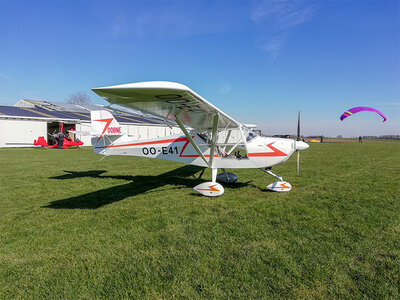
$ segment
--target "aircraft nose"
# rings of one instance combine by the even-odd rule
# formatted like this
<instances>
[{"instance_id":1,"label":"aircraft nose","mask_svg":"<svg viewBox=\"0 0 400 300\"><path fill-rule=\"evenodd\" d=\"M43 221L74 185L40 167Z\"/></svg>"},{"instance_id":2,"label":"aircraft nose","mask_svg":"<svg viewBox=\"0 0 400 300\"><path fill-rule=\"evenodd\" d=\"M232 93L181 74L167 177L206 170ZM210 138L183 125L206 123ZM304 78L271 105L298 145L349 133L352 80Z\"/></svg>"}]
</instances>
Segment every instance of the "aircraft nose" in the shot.
<instances>
[{"instance_id":1,"label":"aircraft nose","mask_svg":"<svg viewBox=\"0 0 400 300\"><path fill-rule=\"evenodd\" d=\"M296 150L304 150L310 147L309 146L307 143L306 143L302 141L296 141Z\"/></svg>"}]
</instances>

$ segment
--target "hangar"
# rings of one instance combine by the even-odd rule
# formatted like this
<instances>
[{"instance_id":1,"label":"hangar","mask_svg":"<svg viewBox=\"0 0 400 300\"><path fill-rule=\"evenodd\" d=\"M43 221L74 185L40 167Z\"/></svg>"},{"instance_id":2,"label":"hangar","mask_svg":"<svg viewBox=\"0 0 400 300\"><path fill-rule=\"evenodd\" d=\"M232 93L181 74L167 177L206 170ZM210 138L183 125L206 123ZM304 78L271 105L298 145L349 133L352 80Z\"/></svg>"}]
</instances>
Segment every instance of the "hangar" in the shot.
<instances>
[{"instance_id":1,"label":"hangar","mask_svg":"<svg viewBox=\"0 0 400 300\"><path fill-rule=\"evenodd\" d=\"M90 131L90 111L102 109L110 110L114 115L122 127L122 132L136 139L147 139L182 133L179 128L171 124L167 124L162 120L140 115L133 112L129 112L111 110L101 105L81 105L64 103L22 99L13 106L0 106L0 147L32 147L35 139L42 136L51 144L51 134L58 132L60 123L63 123L63 130L65 135L70 128L79 131ZM86 146L91 146L91 140L90 136L78 136ZM76 138L73 134L70 138Z\"/></svg>"}]
</instances>

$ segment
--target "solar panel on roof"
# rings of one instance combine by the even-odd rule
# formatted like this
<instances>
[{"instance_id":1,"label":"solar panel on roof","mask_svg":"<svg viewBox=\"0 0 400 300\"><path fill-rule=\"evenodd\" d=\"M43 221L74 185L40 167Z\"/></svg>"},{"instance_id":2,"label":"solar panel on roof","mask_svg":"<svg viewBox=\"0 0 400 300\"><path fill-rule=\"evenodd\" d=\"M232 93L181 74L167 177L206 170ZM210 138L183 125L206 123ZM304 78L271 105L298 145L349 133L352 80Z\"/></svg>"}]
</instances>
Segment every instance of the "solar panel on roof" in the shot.
<instances>
[{"instance_id":1,"label":"solar panel on roof","mask_svg":"<svg viewBox=\"0 0 400 300\"><path fill-rule=\"evenodd\" d=\"M17 107L9 106L0 106L0 113L1 113L8 116L13 116L32 117L43 117L33 111L30 111L22 109Z\"/></svg>"},{"instance_id":2,"label":"solar panel on roof","mask_svg":"<svg viewBox=\"0 0 400 300\"><path fill-rule=\"evenodd\" d=\"M87 110L78 107L74 104L65 103L61 102L50 102L55 105L59 108L64 111L75 112L84 112Z\"/></svg>"},{"instance_id":3,"label":"solar panel on roof","mask_svg":"<svg viewBox=\"0 0 400 300\"><path fill-rule=\"evenodd\" d=\"M29 108L23 107L25 108L10 106L0 106L0 114L8 116L23 117L47 118L51 118L63 120L67 119L76 120L86 121L90 121L90 113L88 112L83 113L79 112L59 111L50 111L41 107ZM137 116L131 114L127 114L123 116L119 115L115 115L115 118L120 122L134 124L144 124L142 125L150 124L152 125L163 124L163 122L155 119L150 119Z\"/></svg>"},{"instance_id":4,"label":"solar panel on roof","mask_svg":"<svg viewBox=\"0 0 400 300\"><path fill-rule=\"evenodd\" d=\"M76 116L82 120L89 120L91 119L90 114L91 113L85 113L71 112L67 112L70 114Z\"/></svg>"},{"instance_id":5,"label":"solar panel on roof","mask_svg":"<svg viewBox=\"0 0 400 300\"><path fill-rule=\"evenodd\" d=\"M50 104L55 106L59 108L59 110L65 111L72 112L86 113L91 111L92 110L97 110L104 109L103 106L94 105L86 104L75 104L60 102L47 102Z\"/></svg>"},{"instance_id":6,"label":"solar panel on roof","mask_svg":"<svg viewBox=\"0 0 400 300\"><path fill-rule=\"evenodd\" d=\"M50 113L56 117L56 118L65 119L72 119L79 120L83 119L83 118L68 112L53 111Z\"/></svg>"}]
</instances>

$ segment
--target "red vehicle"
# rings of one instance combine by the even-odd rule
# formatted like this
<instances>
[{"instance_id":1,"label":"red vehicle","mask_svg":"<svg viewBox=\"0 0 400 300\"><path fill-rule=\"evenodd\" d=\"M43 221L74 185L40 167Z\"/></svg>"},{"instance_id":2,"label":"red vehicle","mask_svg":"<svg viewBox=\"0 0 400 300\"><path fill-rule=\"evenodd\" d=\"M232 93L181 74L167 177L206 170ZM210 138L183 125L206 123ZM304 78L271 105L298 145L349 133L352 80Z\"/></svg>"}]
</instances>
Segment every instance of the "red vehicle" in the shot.
<instances>
[{"instance_id":1,"label":"red vehicle","mask_svg":"<svg viewBox=\"0 0 400 300\"><path fill-rule=\"evenodd\" d=\"M83 145L83 142L79 140L78 142L73 141L68 139L64 137L64 142L62 148L63 149L67 149L70 147L79 147ZM34 145L37 146L48 147L57 148L58 146L57 142L53 145L49 145L43 136L42 136L35 140L34 141Z\"/></svg>"},{"instance_id":2,"label":"red vehicle","mask_svg":"<svg viewBox=\"0 0 400 300\"><path fill-rule=\"evenodd\" d=\"M56 142L50 146L43 136L38 137L38 139L34 141L33 145L38 146L47 147L58 148L58 143L59 145L58 137L57 139L58 134L54 134L52 135ZM67 149L70 147L79 147L83 145L83 142L79 140L75 141L74 141L70 138L63 135L62 136L63 138L62 149ZM63 133L63 123L59 123L59 133ZM73 129L68 130L73 132Z\"/></svg>"}]
</instances>

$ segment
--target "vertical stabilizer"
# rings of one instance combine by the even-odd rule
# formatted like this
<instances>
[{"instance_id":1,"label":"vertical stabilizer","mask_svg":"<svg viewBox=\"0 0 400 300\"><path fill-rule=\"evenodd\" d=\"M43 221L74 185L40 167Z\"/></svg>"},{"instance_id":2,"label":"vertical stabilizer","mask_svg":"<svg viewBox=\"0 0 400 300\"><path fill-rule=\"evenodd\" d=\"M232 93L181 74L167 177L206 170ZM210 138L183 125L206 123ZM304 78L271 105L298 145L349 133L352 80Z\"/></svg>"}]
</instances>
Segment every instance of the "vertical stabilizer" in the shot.
<instances>
[{"instance_id":1,"label":"vertical stabilizer","mask_svg":"<svg viewBox=\"0 0 400 300\"><path fill-rule=\"evenodd\" d=\"M121 126L118 122L110 112L105 110L100 110L96 111L91 111L91 132L98 136L96 144L103 136L119 136L123 135Z\"/></svg>"}]
</instances>

